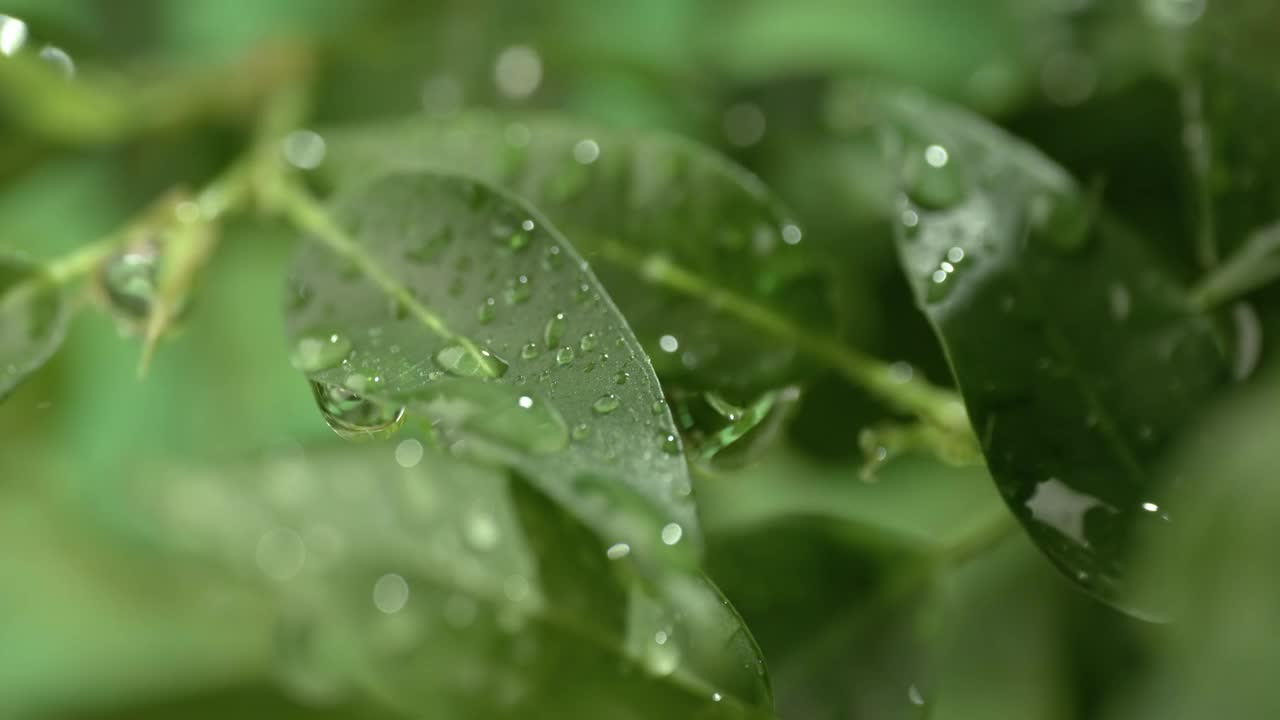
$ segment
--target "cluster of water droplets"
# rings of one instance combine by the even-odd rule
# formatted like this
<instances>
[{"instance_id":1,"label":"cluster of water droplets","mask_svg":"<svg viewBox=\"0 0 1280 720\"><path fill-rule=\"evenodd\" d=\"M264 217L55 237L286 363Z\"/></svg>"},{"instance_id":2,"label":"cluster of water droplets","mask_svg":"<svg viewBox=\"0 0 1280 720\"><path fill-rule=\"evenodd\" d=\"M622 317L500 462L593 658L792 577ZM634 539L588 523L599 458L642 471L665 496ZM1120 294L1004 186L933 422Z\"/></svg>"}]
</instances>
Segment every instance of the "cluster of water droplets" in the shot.
<instances>
[{"instance_id":1,"label":"cluster of water droplets","mask_svg":"<svg viewBox=\"0 0 1280 720\"><path fill-rule=\"evenodd\" d=\"M16 17L0 14L0 62L5 58L14 57L24 53L33 52L35 57L52 67L66 79L72 79L76 73L76 66L74 60L63 48L50 44L41 44L38 48L30 42L30 33L27 23Z\"/></svg>"}]
</instances>

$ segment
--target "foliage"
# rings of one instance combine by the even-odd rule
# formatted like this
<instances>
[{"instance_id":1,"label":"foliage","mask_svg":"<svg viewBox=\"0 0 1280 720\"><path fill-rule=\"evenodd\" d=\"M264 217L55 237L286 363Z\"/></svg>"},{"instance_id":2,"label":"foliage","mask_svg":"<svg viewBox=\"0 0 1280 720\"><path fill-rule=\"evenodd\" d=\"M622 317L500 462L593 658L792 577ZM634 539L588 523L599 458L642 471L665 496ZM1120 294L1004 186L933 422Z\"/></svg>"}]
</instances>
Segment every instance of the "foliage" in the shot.
<instances>
[{"instance_id":1,"label":"foliage","mask_svg":"<svg viewBox=\"0 0 1280 720\"><path fill-rule=\"evenodd\" d=\"M1280 142L1266 120L1280 100L1280 57L1266 32L1280 17L1266 1L874 3L650 2L603 9L588 3L222 3L13 2L0 12L0 392L0 573L0 689L5 717L538 718L1016 718L1269 717L1276 714L1274 525L1276 368L1268 341L1280 320L1280 200L1271 172Z\"/></svg>"}]
</instances>

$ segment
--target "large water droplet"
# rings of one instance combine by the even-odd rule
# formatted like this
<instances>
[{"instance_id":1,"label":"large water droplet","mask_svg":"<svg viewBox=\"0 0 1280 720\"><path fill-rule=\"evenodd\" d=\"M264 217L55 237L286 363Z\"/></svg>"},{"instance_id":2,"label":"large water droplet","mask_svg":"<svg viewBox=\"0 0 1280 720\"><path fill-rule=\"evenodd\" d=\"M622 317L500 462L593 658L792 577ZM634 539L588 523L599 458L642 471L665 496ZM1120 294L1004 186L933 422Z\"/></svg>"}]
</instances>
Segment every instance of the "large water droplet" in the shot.
<instances>
[{"instance_id":1,"label":"large water droplet","mask_svg":"<svg viewBox=\"0 0 1280 720\"><path fill-rule=\"evenodd\" d=\"M597 347L597 335L593 332L588 332L580 338L579 346L582 352L585 353L592 351Z\"/></svg>"},{"instance_id":2,"label":"large water droplet","mask_svg":"<svg viewBox=\"0 0 1280 720\"><path fill-rule=\"evenodd\" d=\"M305 373L312 373L338 366L349 355L352 348L351 342L343 335L335 333L307 334L297 340L290 358L291 363L295 369Z\"/></svg>"},{"instance_id":3,"label":"large water droplet","mask_svg":"<svg viewBox=\"0 0 1280 720\"><path fill-rule=\"evenodd\" d=\"M571 364L575 357L575 353L572 347L568 347L567 346L559 349L556 354L556 361L558 365L565 366Z\"/></svg>"},{"instance_id":4,"label":"large water droplet","mask_svg":"<svg viewBox=\"0 0 1280 720\"><path fill-rule=\"evenodd\" d=\"M605 415L609 414L615 411L619 408L621 403L618 397L612 394L607 394L600 397L593 403L592 408L596 414Z\"/></svg>"},{"instance_id":5,"label":"large water droplet","mask_svg":"<svg viewBox=\"0 0 1280 720\"><path fill-rule=\"evenodd\" d=\"M340 436L349 440L388 438L398 430L404 421L405 407L393 407L367 399L346 387L313 381L311 385L316 402L327 424Z\"/></svg>"},{"instance_id":6,"label":"large water droplet","mask_svg":"<svg viewBox=\"0 0 1280 720\"><path fill-rule=\"evenodd\" d=\"M459 377L477 377L498 378L503 376L508 368L508 364L500 358L487 351L469 347L461 342L453 342L439 349L433 357L436 364L447 373Z\"/></svg>"}]
</instances>

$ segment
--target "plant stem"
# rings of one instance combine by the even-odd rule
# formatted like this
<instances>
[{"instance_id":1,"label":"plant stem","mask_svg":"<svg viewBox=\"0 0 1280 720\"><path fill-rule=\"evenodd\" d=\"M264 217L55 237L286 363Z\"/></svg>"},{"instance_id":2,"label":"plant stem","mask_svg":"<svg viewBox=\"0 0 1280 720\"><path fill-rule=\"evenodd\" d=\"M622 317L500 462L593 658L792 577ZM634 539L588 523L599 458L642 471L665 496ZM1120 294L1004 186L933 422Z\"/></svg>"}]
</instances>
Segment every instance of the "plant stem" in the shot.
<instances>
[{"instance_id":1,"label":"plant stem","mask_svg":"<svg viewBox=\"0 0 1280 720\"><path fill-rule=\"evenodd\" d=\"M1202 310L1211 310L1261 288L1280 277L1280 222L1254 231L1231 256L1213 268L1191 292L1192 301Z\"/></svg>"},{"instance_id":2,"label":"plant stem","mask_svg":"<svg viewBox=\"0 0 1280 720\"><path fill-rule=\"evenodd\" d=\"M600 245L601 254L607 259L637 268L650 282L702 299L737 318L795 346L835 370L896 411L913 415L938 428L965 446L978 447L962 402L955 393L914 377L905 379L888 364L828 337L810 332L774 311L728 290L716 286L659 256L640 256L617 243L607 242Z\"/></svg>"}]
</instances>

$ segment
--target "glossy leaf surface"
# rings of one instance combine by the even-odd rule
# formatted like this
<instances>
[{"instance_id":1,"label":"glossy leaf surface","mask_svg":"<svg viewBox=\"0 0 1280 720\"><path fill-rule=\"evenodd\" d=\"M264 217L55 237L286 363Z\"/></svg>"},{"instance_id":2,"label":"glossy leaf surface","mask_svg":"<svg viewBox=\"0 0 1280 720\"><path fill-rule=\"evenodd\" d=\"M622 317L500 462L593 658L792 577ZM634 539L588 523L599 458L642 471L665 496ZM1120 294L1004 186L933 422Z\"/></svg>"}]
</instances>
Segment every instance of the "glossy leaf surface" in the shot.
<instances>
[{"instance_id":1,"label":"glossy leaf surface","mask_svg":"<svg viewBox=\"0 0 1280 720\"><path fill-rule=\"evenodd\" d=\"M897 242L901 259L920 306L932 321L947 352L990 469L1005 500L1048 556L1068 575L1103 599L1125 605L1130 573L1124 557L1135 527L1169 523L1163 487L1152 468L1200 406L1227 380L1225 354L1210 318L1193 309L1184 289L1156 263L1139 241L1102 213L1096 202L1059 168L1027 146L974 117L908 93L880 92L865 95L864 102L885 121L892 138L887 144L903 171L903 190Z\"/></svg>"},{"instance_id":2,"label":"glossy leaf surface","mask_svg":"<svg viewBox=\"0 0 1280 720\"><path fill-rule=\"evenodd\" d=\"M572 510L610 543L626 542L642 553L658 550L671 557L691 557L700 543L678 437L653 371L625 321L576 252L542 216L514 198L471 180L423 173L390 174L341 196L334 209L339 225L349 233L350 251L343 258L315 242L303 246L293 268L286 314L295 349L295 364L339 402L327 408L329 414L364 413L359 399L383 401L391 411L399 405L438 424L447 443L461 440L473 451L499 454L524 470L549 495ZM362 415L353 421L377 428L391 420L370 420Z\"/></svg>"}]
</instances>

